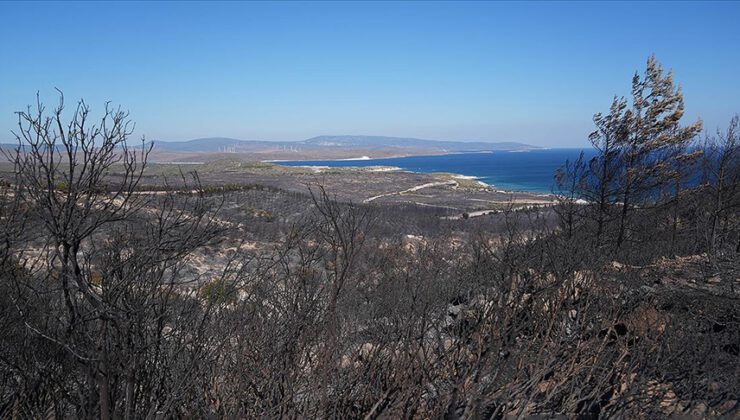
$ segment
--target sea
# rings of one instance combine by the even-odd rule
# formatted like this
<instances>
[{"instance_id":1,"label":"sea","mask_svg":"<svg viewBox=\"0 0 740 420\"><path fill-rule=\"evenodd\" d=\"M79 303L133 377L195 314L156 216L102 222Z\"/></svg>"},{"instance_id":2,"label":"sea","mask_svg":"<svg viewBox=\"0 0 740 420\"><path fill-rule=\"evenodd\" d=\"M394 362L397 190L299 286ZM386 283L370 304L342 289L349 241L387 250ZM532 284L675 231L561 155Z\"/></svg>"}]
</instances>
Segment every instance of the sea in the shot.
<instances>
[{"instance_id":1,"label":"sea","mask_svg":"<svg viewBox=\"0 0 740 420\"><path fill-rule=\"evenodd\" d=\"M406 171L425 173L444 172L457 174L476 179L497 189L513 191L523 191L537 193L549 193L553 191L555 171L569 160L575 161L582 151L587 160L597 153L592 149L562 148L540 149L525 151L504 151L460 153L441 155L374 159L363 157L355 159L335 160L285 161L275 162L283 165L296 166L343 167L359 167L380 166L397 168Z\"/></svg>"}]
</instances>

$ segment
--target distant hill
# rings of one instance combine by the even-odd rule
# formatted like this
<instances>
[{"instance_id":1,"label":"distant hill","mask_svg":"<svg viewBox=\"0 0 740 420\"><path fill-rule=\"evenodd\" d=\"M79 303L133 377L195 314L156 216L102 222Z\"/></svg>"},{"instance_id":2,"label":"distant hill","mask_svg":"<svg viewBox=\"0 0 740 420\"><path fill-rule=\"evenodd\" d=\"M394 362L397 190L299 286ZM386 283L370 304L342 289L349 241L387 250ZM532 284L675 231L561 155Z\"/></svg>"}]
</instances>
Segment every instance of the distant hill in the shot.
<instances>
[{"instance_id":1,"label":"distant hill","mask_svg":"<svg viewBox=\"0 0 740 420\"><path fill-rule=\"evenodd\" d=\"M184 152L225 152L244 153L291 149L337 149L380 150L397 149L418 152L426 151L435 152L494 151L516 151L537 149L540 147L514 142L471 142L430 140L411 138L376 136L348 135L324 135L300 141L286 141L282 142L247 140L220 137L195 139L187 141L177 141L171 142L155 141L156 148L161 151Z\"/></svg>"}]
</instances>

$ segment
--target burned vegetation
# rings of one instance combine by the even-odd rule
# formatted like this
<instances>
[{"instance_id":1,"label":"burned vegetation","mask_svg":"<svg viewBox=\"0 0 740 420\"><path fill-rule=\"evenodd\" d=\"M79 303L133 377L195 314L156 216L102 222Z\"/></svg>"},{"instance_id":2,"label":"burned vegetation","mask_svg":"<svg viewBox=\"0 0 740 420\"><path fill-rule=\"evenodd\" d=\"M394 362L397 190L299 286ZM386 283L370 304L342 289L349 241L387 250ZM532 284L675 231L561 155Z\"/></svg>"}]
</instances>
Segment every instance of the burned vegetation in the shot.
<instances>
[{"instance_id":1,"label":"burned vegetation","mask_svg":"<svg viewBox=\"0 0 740 420\"><path fill-rule=\"evenodd\" d=\"M643 76L634 79L632 100L616 99L608 115L596 115L592 141L600 153L594 160L570 162L556 175L559 201L549 208L513 209L474 218L452 218L442 209L405 204L345 203L317 184L304 193L257 185L203 188L196 174L182 174L174 187L154 191L141 185L149 148L130 146L127 114L110 109L95 123L82 102L65 123L62 103L48 115L43 106L19 114L18 148L4 151L15 169L0 193L0 418L264 418L511 418L561 414L578 418L685 415L695 417L737 417L740 369L740 236L740 158L738 117L722 132L699 141L700 124L681 126L683 96L653 58Z\"/></svg>"}]
</instances>

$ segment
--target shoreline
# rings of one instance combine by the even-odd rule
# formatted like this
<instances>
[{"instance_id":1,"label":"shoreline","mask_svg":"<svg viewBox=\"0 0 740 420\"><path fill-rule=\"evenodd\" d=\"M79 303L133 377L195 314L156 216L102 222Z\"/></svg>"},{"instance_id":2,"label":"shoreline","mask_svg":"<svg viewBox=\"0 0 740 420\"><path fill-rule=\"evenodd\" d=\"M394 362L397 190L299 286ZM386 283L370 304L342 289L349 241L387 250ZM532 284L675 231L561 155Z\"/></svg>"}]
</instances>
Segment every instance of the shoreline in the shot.
<instances>
[{"instance_id":1,"label":"shoreline","mask_svg":"<svg viewBox=\"0 0 740 420\"><path fill-rule=\"evenodd\" d=\"M317 167L329 166L332 170L347 170L382 171L386 172L397 171L385 168L391 167L398 168L405 172L421 174L434 174L438 168L430 167L422 170L410 169L396 160L412 158L431 158L444 156L463 155L495 154L500 155L508 153L539 152L563 150L569 150L576 151L585 149L580 147L545 148L545 147L522 150L497 150L475 151L459 151L428 154L408 154L384 157L359 156L350 158L334 159L294 159L262 160L261 162L274 164L286 167L300 167L309 168L314 167L316 172L323 171ZM530 196L551 199L559 195L552 190L553 181L534 182L530 190L529 185L522 186L518 185L506 186L498 184L495 180L496 174L489 176L470 174L463 174L458 172L444 171L457 179L477 181L481 187L500 193L515 193L526 194ZM355 165L347 162L358 161Z\"/></svg>"},{"instance_id":2,"label":"shoreline","mask_svg":"<svg viewBox=\"0 0 740 420\"><path fill-rule=\"evenodd\" d=\"M380 165L356 166L339 166L317 165L282 165L277 161L261 161L264 163L273 163L288 168L301 168L310 169L319 174L322 170L346 170L379 173L383 173L400 172L429 175L435 177L441 177L445 175L452 179L475 181L483 188L494 192L508 194L514 193L531 195L536 197L551 198L558 196L551 192L547 193L536 191L531 191L520 189L506 189L495 184L482 181L484 177L473 175L467 175L451 172L427 172L415 171L396 166ZM341 161L358 160L356 159L347 159L331 160L325 159L320 162L333 161ZM285 162L314 162L312 161L282 161ZM442 156L440 155L431 155L434 156ZM362 160L367 162L367 159Z\"/></svg>"},{"instance_id":3,"label":"shoreline","mask_svg":"<svg viewBox=\"0 0 740 420\"><path fill-rule=\"evenodd\" d=\"M394 166L377 165L367 166L347 166L343 167L320 165L291 165L287 167L311 169L316 173L320 173L324 170L345 170L361 172L382 173L393 173L391 172L401 173L424 174L439 179L474 181L483 189L492 192L504 194L525 194L536 197L547 198L553 198L558 196L556 194L514 189L506 189L493 184L482 181L483 177L477 176L467 175L451 172L424 172L414 171Z\"/></svg>"}]
</instances>

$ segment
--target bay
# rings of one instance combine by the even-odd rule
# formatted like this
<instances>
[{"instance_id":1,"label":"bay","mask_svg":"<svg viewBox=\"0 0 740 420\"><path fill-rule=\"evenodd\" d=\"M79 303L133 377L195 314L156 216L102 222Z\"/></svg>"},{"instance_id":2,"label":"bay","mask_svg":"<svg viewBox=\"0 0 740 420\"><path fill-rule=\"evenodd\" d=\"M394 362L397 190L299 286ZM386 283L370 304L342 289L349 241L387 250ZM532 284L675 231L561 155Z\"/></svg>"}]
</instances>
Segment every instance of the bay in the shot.
<instances>
[{"instance_id":1,"label":"bay","mask_svg":"<svg viewBox=\"0 0 740 420\"><path fill-rule=\"evenodd\" d=\"M550 193L554 184L554 172L568 160L575 161L583 150L586 160L596 155L594 149L561 148L563 149L541 149L522 152L506 152L465 153L441 155L355 160L329 160L287 161L275 162L282 165L293 166L363 167L376 166L396 167L407 171L424 173L447 172L473 177L497 189L538 193Z\"/></svg>"}]
</instances>

